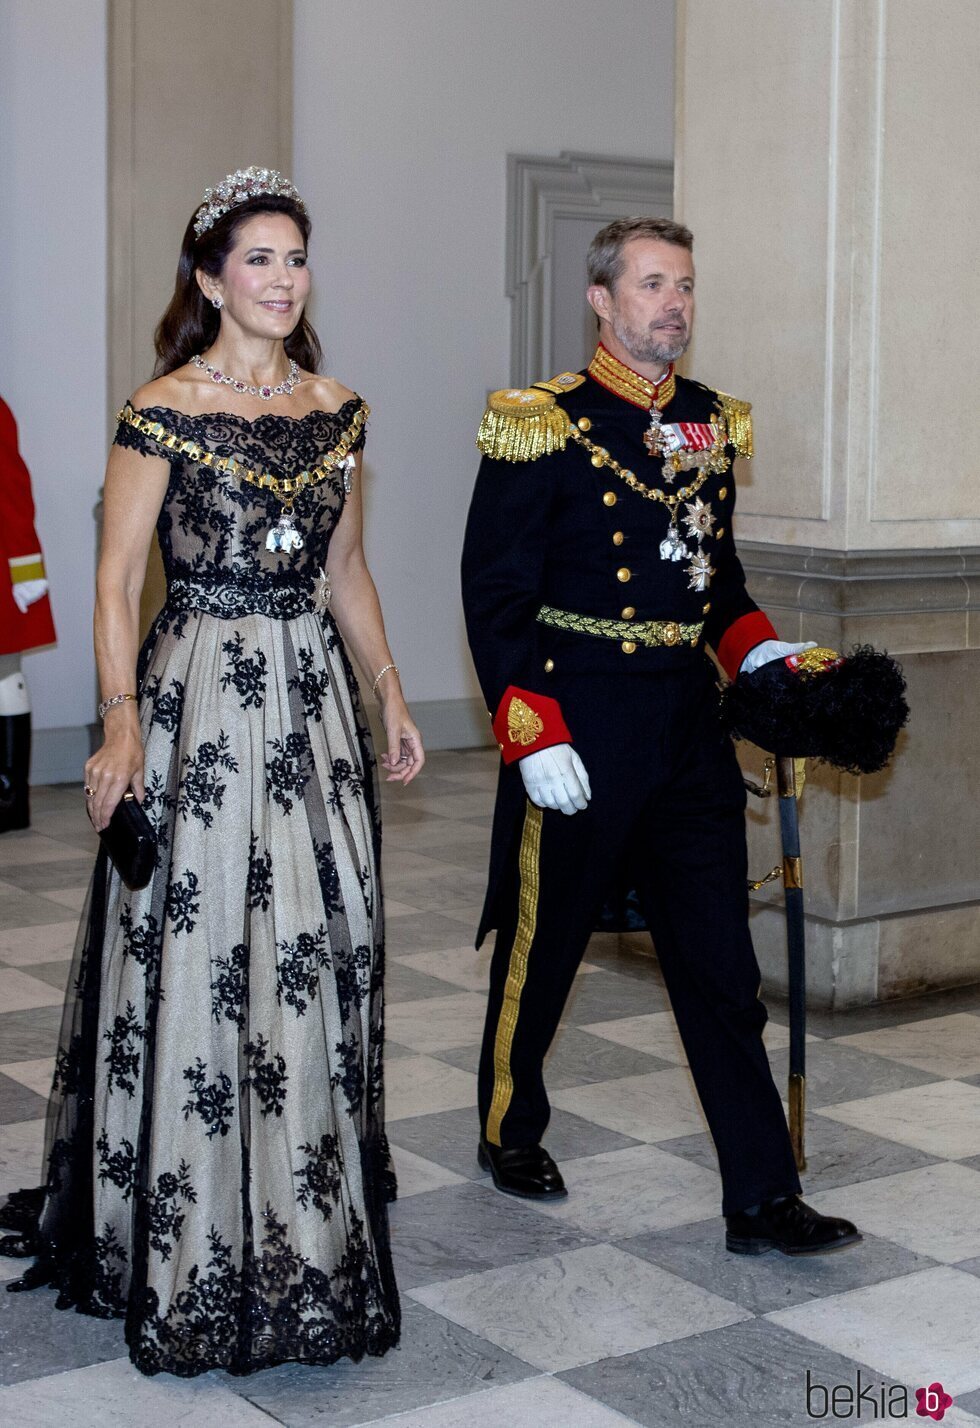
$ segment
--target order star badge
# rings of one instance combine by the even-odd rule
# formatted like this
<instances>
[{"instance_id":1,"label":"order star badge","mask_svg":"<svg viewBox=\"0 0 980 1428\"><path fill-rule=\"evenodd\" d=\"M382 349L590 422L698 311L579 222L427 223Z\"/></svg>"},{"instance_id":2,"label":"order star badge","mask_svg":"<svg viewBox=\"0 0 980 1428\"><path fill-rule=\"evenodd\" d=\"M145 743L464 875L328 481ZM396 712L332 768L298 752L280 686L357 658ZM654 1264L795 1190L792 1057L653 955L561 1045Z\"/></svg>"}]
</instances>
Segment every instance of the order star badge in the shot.
<instances>
[{"instance_id":1,"label":"order star badge","mask_svg":"<svg viewBox=\"0 0 980 1428\"><path fill-rule=\"evenodd\" d=\"M313 594L313 607L319 613L324 613L329 607L331 596L331 585L329 577L324 567L321 567L314 583Z\"/></svg>"},{"instance_id":2,"label":"order star badge","mask_svg":"<svg viewBox=\"0 0 980 1428\"><path fill-rule=\"evenodd\" d=\"M686 572L689 576L689 589L702 592L708 588L712 576L716 573L710 563L709 557L700 551L698 551L691 556L691 562L686 568Z\"/></svg>"},{"instance_id":3,"label":"order star badge","mask_svg":"<svg viewBox=\"0 0 980 1428\"><path fill-rule=\"evenodd\" d=\"M712 513L710 503L703 502L699 496L693 502L685 503L685 509L687 513L683 518L684 523L687 527L689 536L695 538L700 545L705 536L711 536L713 527L717 519Z\"/></svg>"}]
</instances>

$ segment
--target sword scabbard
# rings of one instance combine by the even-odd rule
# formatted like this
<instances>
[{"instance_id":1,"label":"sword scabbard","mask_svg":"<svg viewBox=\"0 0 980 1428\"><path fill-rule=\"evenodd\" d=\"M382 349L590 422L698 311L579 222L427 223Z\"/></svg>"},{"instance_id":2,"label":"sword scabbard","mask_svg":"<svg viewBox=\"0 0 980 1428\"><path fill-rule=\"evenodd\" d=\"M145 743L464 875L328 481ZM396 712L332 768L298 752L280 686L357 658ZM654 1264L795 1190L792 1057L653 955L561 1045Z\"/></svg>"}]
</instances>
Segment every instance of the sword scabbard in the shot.
<instances>
[{"instance_id":1,"label":"sword scabbard","mask_svg":"<svg viewBox=\"0 0 980 1428\"><path fill-rule=\"evenodd\" d=\"M794 1155L798 1168L805 1167L805 1041L806 1019L805 968L805 937L803 869L800 845L798 805L799 782L796 760L779 756L776 761L778 801L783 857L784 902L787 938L788 995L790 1030L789 1063L789 1126Z\"/></svg>"},{"instance_id":2,"label":"sword scabbard","mask_svg":"<svg viewBox=\"0 0 980 1428\"><path fill-rule=\"evenodd\" d=\"M806 1169L805 1144L805 1077L798 1073L791 1073L789 1079L789 1132L797 1169L801 1172Z\"/></svg>"}]
</instances>

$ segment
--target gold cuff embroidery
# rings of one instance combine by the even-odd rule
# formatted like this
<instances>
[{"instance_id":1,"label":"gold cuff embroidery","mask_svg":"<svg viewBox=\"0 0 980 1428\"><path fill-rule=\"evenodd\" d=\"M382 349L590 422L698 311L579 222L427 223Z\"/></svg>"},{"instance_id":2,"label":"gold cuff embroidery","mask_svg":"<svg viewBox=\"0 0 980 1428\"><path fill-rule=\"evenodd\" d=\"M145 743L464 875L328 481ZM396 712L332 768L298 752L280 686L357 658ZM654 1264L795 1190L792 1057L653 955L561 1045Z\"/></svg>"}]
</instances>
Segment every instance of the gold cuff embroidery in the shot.
<instances>
[{"instance_id":1,"label":"gold cuff embroidery","mask_svg":"<svg viewBox=\"0 0 980 1428\"><path fill-rule=\"evenodd\" d=\"M543 731L544 727L542 719L522 700L515 696L511 700L508 710L508 734L511 742L527 747L533 744Z\"/></svg>"}]
</instances>

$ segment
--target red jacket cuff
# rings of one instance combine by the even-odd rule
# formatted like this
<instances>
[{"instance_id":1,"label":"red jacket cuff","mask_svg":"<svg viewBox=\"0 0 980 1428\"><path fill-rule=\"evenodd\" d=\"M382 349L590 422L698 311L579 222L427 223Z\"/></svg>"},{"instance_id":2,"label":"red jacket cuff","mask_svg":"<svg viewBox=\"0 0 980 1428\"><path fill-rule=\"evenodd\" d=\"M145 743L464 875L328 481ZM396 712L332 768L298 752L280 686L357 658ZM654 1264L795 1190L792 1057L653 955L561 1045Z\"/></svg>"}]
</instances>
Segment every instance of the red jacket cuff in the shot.
<instances>
[{"instance_id":1,"label":"red jacket cuff","mask_svg":"<svg viewBox=\"0 0 980 1428\"><path fill-rule=\"evenodd\" d=\"M735 680L745 657L754 647L767 640L778 639L778 634L768 617L758 610L740 617L727 629L717 645L716 654L721 665L730 680Z\"/></svg>"},{"instance_id":2,"label":"red jacket cuff","mask_svg":"<svg viewBox=\"0 0 980 1428\"><path fill-rule=\"evenodd\" d=\"M560 743L571 743L571 736L562 716L558 701L548 696L509 686L503 695L492 725L503 760L507 764L514 762L529 754Z\"/></svg>"}]
</instances>

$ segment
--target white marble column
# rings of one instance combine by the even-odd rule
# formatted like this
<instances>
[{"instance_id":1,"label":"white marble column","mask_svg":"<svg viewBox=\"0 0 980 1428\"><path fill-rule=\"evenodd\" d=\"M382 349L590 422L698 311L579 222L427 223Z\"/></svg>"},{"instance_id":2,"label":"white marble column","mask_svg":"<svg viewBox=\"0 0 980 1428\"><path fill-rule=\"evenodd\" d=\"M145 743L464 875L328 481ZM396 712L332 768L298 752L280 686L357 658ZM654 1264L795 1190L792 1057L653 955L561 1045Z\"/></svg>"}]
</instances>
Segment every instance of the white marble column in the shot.
<instances>
[{"instance_id":1,"label":"white marble column","mask_svg":"<svg viewBox=\"0 0 980 1428\"><path fill-rule=\"evenodd\" d=\"M688 371L755 404L757 458L740 479L738 534L753 590L786 636L812 637L842 648L866 639L902 657L914 715L891 773L862 781L818 771L802 804L807 874L810 976L815 1000L846 1005L980 979L980 763L975 750L975 710L980 694L980 447L972 436L972 412L980 380L980 264L977 260L980 202L975 149L980 103L973 67L980 44L980 7L962 0L678 0L676 215L694 229L700 315ZM754 922L767 979L782 981L784 958L778 906L760 893ZM773 820L753 814L749 842L760 873L775 860Z\"/></svg>"}]
</instances>

